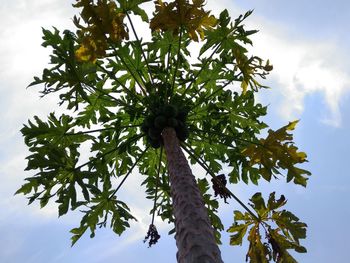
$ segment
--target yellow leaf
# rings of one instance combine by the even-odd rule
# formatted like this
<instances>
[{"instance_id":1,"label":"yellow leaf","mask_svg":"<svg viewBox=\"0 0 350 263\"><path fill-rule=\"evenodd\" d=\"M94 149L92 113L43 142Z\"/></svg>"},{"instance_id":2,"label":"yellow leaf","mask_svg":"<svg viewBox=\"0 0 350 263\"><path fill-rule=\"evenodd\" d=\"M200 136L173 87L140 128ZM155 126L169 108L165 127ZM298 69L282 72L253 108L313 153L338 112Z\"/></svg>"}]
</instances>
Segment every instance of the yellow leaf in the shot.
<instances>
[{"instance_id":1,"label":"yellow leaf","mask_svg":"<svg viewBox=\"0 0 350 263\"><path fill-rule=\"evenodd\" d=\"M106 51L111 42L118 42L124 39L128 39L128 33L123 22L125 14L119 12L116 3L110 0L98 0L96 5L92 0L78 0L74 7L82 7L81 17L88 26L84 26L80 24L80 20L75 17L73 21L79 30L78 30L77 34L81 43L80 47L76 50L76 56L79 61L87 61L94 62L99 58L106 56Z\"/></svg>"},{"instance_id":2,"label":"yellow leaf","mask_svg":"<svg viewBox=\"0 0 350 263\"><path fill-rule=\"evenodd\" d=\"M281 128L275 131L271 130L268 131L268 135L265 140L261 139L259 143L251 144L240 153L249 158L249 163L251 166L255 165L259 165L260 174L266 179L271 177L266 177L266 175L276 173L276 170L280 169L284 169L288 170L287 182L294 178L294 183L305 185L307 178L302 175L311 175L308 171L295 167L296 164L306 162L307 155L303 152L298 152L298 148L294 144L292 134L287 132L294 129L299 120L296 120Z\"/></svg>"},{"instance_id":3,"label":"yellow leaf","mask_svg":"<svg viewBox=\"0 0 350 263\"><path fill-rule=\"evenodd\" d=\"M241 87L243 91L243 94L247 94L246 93L248 87L248 84L246 80L243 80L241 84Z\"/></svg>"},{"instance_id":4,"label":"yellow leaf","mask_svg":"<svg viewBox=\"0 0 350 263\"><path fill-rule=\"evenodd\" d=\"M107 48L107 43L104 41L97 38L93 38L92 36L85 36L79 48L77 49L75 53L77 60L83 62L87 62L87 61L95 63L98 58L104 57L106 53L105 51Z\"/></svg>"},{"instance_id":5,"label":"yellow leaf","mask_svg":"<svg viewBox=\"0 0 350 263\"><path fill-rule=\"evenodd\" d=\"M185 28L189 34L190 38L195 41L199 41L198 35L203 41L204 37L204 30L207 29L207 30L216 26L217 20L213 15L209 15L210 13L203 10L204 0L193 0L193 5L187 0L176 0L172 2L168 3L164 3L160 0L158 0L155 2L156 8L155 14L150 23L150 27L152 31L160 30L163 31L172 31L176 36L181 28Z\"/></svg>"},{"instance_id":6,"label":"yellow leaf","mask_svg":"<svg viewBox=\"0 0 350 263\"><path fill-rule=\"evenodd\" d=\"M287 130L294 130L296 126L296 125L299 121L300 120L296 120L292 122L290 122L286 127L285 125L286 129Z\"/></svg>"},{"instance_id":7,"label":"yellow leaf","mask_svg":"<svg viewBox=\"0 0 350 263\"><path fill-rule=\"evenodd\" d=\"M86 62L90 60L91 56L89 53L88 47L87 49L84 45L81 45L78 50L76 50L75 54L78 61Z\"/></svg>"},{"instance_id":8,"label":"yellow leaf","mask_svg":"<svg viewBox=\"0 0 350 263\"><path fill-rule=\"evenodd\" d=\"M299 158L303 161L305 161L307 157L307 154L304 152L298 152L297 154Z\"/></svg>"}]
</instances>

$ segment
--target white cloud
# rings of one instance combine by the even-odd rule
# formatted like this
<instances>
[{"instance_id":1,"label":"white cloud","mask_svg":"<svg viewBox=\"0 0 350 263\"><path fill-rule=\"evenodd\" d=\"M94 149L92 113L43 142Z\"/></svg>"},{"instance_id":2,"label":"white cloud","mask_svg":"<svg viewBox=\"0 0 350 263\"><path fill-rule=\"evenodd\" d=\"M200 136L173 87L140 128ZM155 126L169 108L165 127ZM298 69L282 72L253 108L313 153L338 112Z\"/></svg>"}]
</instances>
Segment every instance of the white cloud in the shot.
<instances>
[{"instance_id":1,"label":"white cloud","mask_svg":"<svg viewBox=\"0 0 350 263\"><path fill-rule=\"evenodd\" d=\"M279 27L269 22L265 19L253 16L251 27L262 29L254 38L254 52L259 56L270 59L274 67L272 74L267 79L274 81L272 93L278 91L282 96L280 99L279 112L282 117L288 119L299 118L305 108L305 97L310 95L321 94L323 98L323 103L325 106L321 111L322 116L317 116L322 122L336 127L341 125L341 104L344 98L350 91L350 83L349 70L347 69L345 51L337 48L337 42L332 40L321 42L315 40L307 39L307 36L297 36L293 33L288 31L288 28L284 26Z\"/></svg>"},{"instance_id":2,"label":"white cloud","mask_svg":"<svg viewBox=\"0 0 350 263\"><path fill-rule=\"evenodd\" d=\"M0 187L1 198L0 206L7 212L1 216L1 222L8 220L12 217L28 213L33 216L35 214L44 219L53 217L57 218L57 213L50 204L48 209L39 209L37 205L23 210L26 200L20 197L13 197L14 193L23 182L23 176L30 176L24 172L26 151L19 132L23 122L35 114L46 115L56 103L51 99L38 103L38 89L25 90L34 74L39 74L49 60L48 51L41 47L41 26L48 27L57 24L67 28L71 23L72 9L69 2L64 3L58 0L43 1L39 0L31 1L5 1L0 8L0 55L2 62L0 66L1 100L0 109L2 113L0 117L0 172L2 180Z\"/></svg>"},{"instance_id":3,"label":"white cloud","mask_svg":"<svg viewBox=\"0 0 350 263\"><path fill-rule=\"evenodd\" d=\"M258 9L244 22L249 29L258 29L261 31L253 36L254 47L251 49L255 55L259 56L264 59L269 58L275 68L264 83L271 84L272 90L267 92L270 98L276 98L278 103L277 111L282 118L288 120L300 118L305 109L305 97L312 95L321 95L322 99L321 105L323 105L322 109L317 109L323 116L315 116L320 121L332 126L337 127L341 125L342 120L341 105L350 93L350 64L348 60L347 50L340 49L344 46L340 35L338 39L330 39L326 36L321 40L308 38L310 37L296 31L295 25L288 24L276 21L268 17L259 16ZM235 3L229 0L224 0L214 4L209 2L207 6L207 10L212 10L215 15L225 8L227 8L232 18L244 13L249 10L243 10ZM323 30L320 28L315 28L315 30Z\"/></svg>"}]
</instances>

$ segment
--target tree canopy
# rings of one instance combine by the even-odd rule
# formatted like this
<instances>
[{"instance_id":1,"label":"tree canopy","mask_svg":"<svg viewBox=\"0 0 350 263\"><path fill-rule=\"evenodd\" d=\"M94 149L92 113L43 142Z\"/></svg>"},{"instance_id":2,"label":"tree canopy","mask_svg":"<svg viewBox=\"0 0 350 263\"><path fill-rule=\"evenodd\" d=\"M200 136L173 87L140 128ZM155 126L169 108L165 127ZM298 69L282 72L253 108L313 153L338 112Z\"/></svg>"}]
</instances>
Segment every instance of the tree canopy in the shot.
<instances>
[{"instance_id":1,"label":"tree canopy","mask_svg":"<svg viewBox=\"0 0 350 263\"><path fill-rule=\"evenodd\" d=\"M232 20L226 9L217 17L205 9L204 0L175 0L170 2L156 1L152 18L143 5L150 0L97 0L77 0L73 6L80 9L80 16L73 17L77 32L56 29L43 29L43 46L51 49L50 64L29 86L43 85L42 97L55 92L60 104L66 111L62 114L50 113L46 121L34 116L21 130L30 152L26 170L34 173L16 193L28 194L29 204L37 200L43 208L51 199L58 204L58 213L60 217L70 210L81 210L83 214L80 225L71 230L73 245L87 230L93 238L97 227L110 226L115 233L121 235L130 225L130 221L135 219L125 200L119 200L118 191L136 169L144 176L147 198L154 200L154 206L150 208L152 216L149 234L150 245L156 243L159 236L154 224L155 215L172 224L174 220L166 160L161 133L165 127L173 127L191 164L199 164L206 172L206 178L196 178L219 244L224 227L218 213L219 205L223 205L231 198L239 202L246 212L234 211L233 224L227 231L231 233L231 245L241 245L245 236L250 244L247 256L248 262L296 262L288 251L307 252L298 240L306 238L306 224L292 213L284 209L287 200L283 195L276 198L275 193L271 193L266 202L260 192L253 195L249 207L241 202L229 189L229 185L241 182L257 184L262 180L268 181L285 177L286 181L305 186L310 173L298 166L307 161L305 152L300 152L293 141L292 133L298 121L293 121L277 130L269 129L262 119L267 113L267 107L256 102L255 94L266 87L261 82L272 69L271 63L251 54L248 47L253 44L250 38L258 30L247 30L243 22L251 15L252 10ZM151 39L147 41L142 39L133 20L138 17L150 27ZM193 44L201 46L196 54L190 49ZM84 144L90 148L90 153L80 152ZM222 174L223 167L229 167L230 173ZM263 138L261 134L267 130L267 137ZM225 202L219 202L217 198L223 198Z\"/></svg>"}]
</instances>

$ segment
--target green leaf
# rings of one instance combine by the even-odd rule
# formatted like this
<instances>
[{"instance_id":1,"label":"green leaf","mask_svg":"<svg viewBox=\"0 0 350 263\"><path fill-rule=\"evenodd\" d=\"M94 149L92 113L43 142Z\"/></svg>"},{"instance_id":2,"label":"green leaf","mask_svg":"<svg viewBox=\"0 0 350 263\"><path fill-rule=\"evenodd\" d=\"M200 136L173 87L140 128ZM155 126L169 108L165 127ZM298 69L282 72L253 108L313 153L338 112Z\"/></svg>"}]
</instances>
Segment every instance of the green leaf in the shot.
<instances>
[{"instance_id":1,"label":"green leaf","mask_svg":"<svg viewBox=\"0 0 350 263\"><path fill-rule=\"evenodd\" d=\"M250 200L252 203L252 207L257 211L260 216L263 216L266 212L267 211L264 199L263 198L261 193L255 193Z\"/></svg>"},{"instance_id":2,"label":"green leaf","mask_svg":"<svg viewBox=\"0 0 350 263\"><path fill-rule=\"evenodd\" d=\"M229 25L230 20L231 20L229 16L228 11L226 8L225 10L223 10L220 14L219 18L220 26L223 27L227 27L228 23Z\"/></svg>"},{"instance_id":3,"label":"green leaf","mask_svg":"<svg viewBox=\"0 0 350 263\"><path fill-rule=\"evenodd\" d=\"M230 235L230 245L234 246L235 245L242 245L243 239L247 231L249 225L247 224L243 224L239 225L238 224L231 226L226 232L235 233L234 235Z\"/></svg>"},{"instance_id":4,"label":"green leaf","mask_svg":"<svg viewBox=\"0 0 350 263\"><path fill-rule=\"evenodd\" d=\"M267 207L270 210L275 210L285 205L287 201L284 195L281 195L280 199L276 200L275 199L275 192L271 193L268 200Z\"/></svg>"},{"instance_id":5,"label":"green leaf","mask_svg":"<svg viewBox=\"0 0 350 263\"><path fill-rule=\"evenodd\" d=\"M29 120L29 125L25 125L21 130L24 137L25 143L30 147L32 147L45 144L49 142L54 145L68 146L74 143L82 143L94 137L87 134L76 134L74 138L73 138L67 134L67 131L73 128L75 124L72 117L64 114L57 118L54 113L50 113L49 117L47 122L41 121L38 116L34 116L35 123Z\"/></svg>"},{"instance_id":6,"label":"green leaf","mask_svg":"<svg viewBox=\"0 0 350 263\"><path fill-rule=\"evenodd\" d=\"M142 19L145 22L149 22L148 19L147 12L146 14L145 10L138 6L144 3L150 2L152 0L121 0L119 1L120 7L123 11L125 13L129 11L133 12L135 15L139 15Z\"/></svg>"},{"instance_id":7,"label":"green leaf","mask_svg":"<svg viewBox=\"0 0 350 263\"><path fill-rule=\"evenodd\" d=\"M73 235L71 238L72 244L71 242L72 247L80 238L85 232L86 231L88 227L86 226L82 226L84 227L75 228L70 231Z\"/></svg>"},{"instance_id":8,"label":"green leaf","mask_svg":"<svg viewBox=\"0 0 350 263\"><path fill-rule=\"evenodd\" d=\"M292 235L289 237L291 238L297 242L299 242L299 239L303 239L306 238L306 229L307 225L305 223L299 222L299 218L289 211L284 210L280 212L275 212L272 214L272 218L276 223L282 230L286 236Z\"/></svg>"},{"instance_id":9,"label":"green leaf","mask_svg":"<svg viewBox=\"0 0 350 263\"><path fill-rule=\"evenodd\" d=\"M252 207L259 217L254 216L250 213L243 213L239 211L234 211L234 223L227 231L234 234L230 236L230 245L241 245L245 234L249 232L247 239L250 243L247 255L251 262L268 262L273 259L276 262L296 262L294 258L289 254L288 250L292 249L299 253L305 253L306 249L300 245L299 240L306 238L306 224L299 221L299 218L287 210L279 210L286 204L286 200L283 195L278 199L275 198L275 191L270 195L266 205L261 193L257 193L250 199ZM265 237L266 241L263 240L261 232L265 232Z\"/></svg>"},{"instance_id":10,"label":"green leaf","mask_svg":"<svg viewBox=\"0 0 350 263\"><path fill-rule=\"evenodd\" d=\"M21 186L15 193L15 195L22 193L25 195L31 192L33 187L33 183L32 182L28 182L30 183L27 183Z\"/></svg>"},{"instance_id":11,"label":"green leaf","mask_svg":"<svg viewBox=\"0 0 350 263\"><path fill-rule=\"evenodd\" d=\"M69 205L69 201L68 203L67 199L65 199L62 204L59 205L58 210L59 216L61 216L67 213L68 211Z\"/></svg>"},{"instance_id":12,"label":"green leaf","mask_svg":"<svg viewBox=\"0 0 350 263\"><path fill-rule=\"evenodd\" d=\"M95 205L91 206L89 211L84 211L85 214L81 221L80 226L71 230L71 233L73 233L72 240L72 246L83 235L88 228L89 228L91 232L90 236L92 239L95 235L95 231L97 226L102 227L106 227L108 218L111 213L110 225L114 232L119 235L123 233L130 225L129 225L128 221L133 219L136 220L129 212L128 206L123 202L114 198L109 198L111 191L102 193L91 200ZM66 210L66 207L61 208Z\"/></svg>"}]
</instances>

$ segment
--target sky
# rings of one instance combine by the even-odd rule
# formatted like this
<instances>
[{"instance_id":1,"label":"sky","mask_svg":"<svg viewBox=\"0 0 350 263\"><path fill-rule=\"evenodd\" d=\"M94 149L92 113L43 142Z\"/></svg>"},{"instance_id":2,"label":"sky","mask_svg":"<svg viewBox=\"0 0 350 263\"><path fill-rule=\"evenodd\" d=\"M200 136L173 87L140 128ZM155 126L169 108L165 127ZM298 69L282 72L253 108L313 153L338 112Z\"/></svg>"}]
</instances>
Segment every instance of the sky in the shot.
<instances>
[{"instance_id":1,"label":"sky","mask_svg":"<svg viewBox=\"0 0 350 263\"><path fill-rule=\"evenodd\" d=\"M350 182L348 170L350 141L348 136L350 129L350 36L348 32L350 8L350 1L332 0L287 1L273 0L208 0L206 8L217 14L226 7L233 18L253 8L254 12L246 23L249 28L261 30L253 39L252 52L270 60L274 66L274 70L265 82L271 89L263 91L259 98L264 104L269 105L269 115L265 120L274 130L296 119L301 119L294 134L300 150L307 152L309 162L302 167L313 173L306 188L278 181L270 184L264 183L258 186L235 185L230 189L246 202L254 192L262 191L265 196L274 191L279 195L284 193L288 199L287 208L308 224L307 239L302 241L309 253L294 255L301 263L347 263L350 246L348 221L350 217ZM58 106L54 97L39 99L39 88L25 89L35 75L39 75L48 62L49 51L41 47L41 27L48 28L55 26L61 30L74 28L71 19L76 11L71 7L72 1L50 0L1 0L0 7L0 158L0 262L13 263L21 262L32 263L86 262L90 263L111 262L176 262L176 249L174 237L166 235L171 227L156 220L161 238L156 246L149 248L142 242L151 219L147 209L152 205L145 198L139 186L141 178L135 173L123 191L125 196L131 196L128 203L139 222L132 224L132 228L120 237L116 235L109 229L99 229L94 240L85 235L74 247L70 247L70 230L80 223L80 214L74 212L58 219L56 205L50 204L42 210L37 203L27 207L26 197L13 195L30 173L24 172L27 150L19 131L24 123L34 115L44 117ZM223 244L221 248L224 262L245 262L246 246L234 247L228 246L229 236L223 232ZM233 220L233 210L241 208L232 201L219 211L227 230Z\"/></svg>"}]
</instances>

